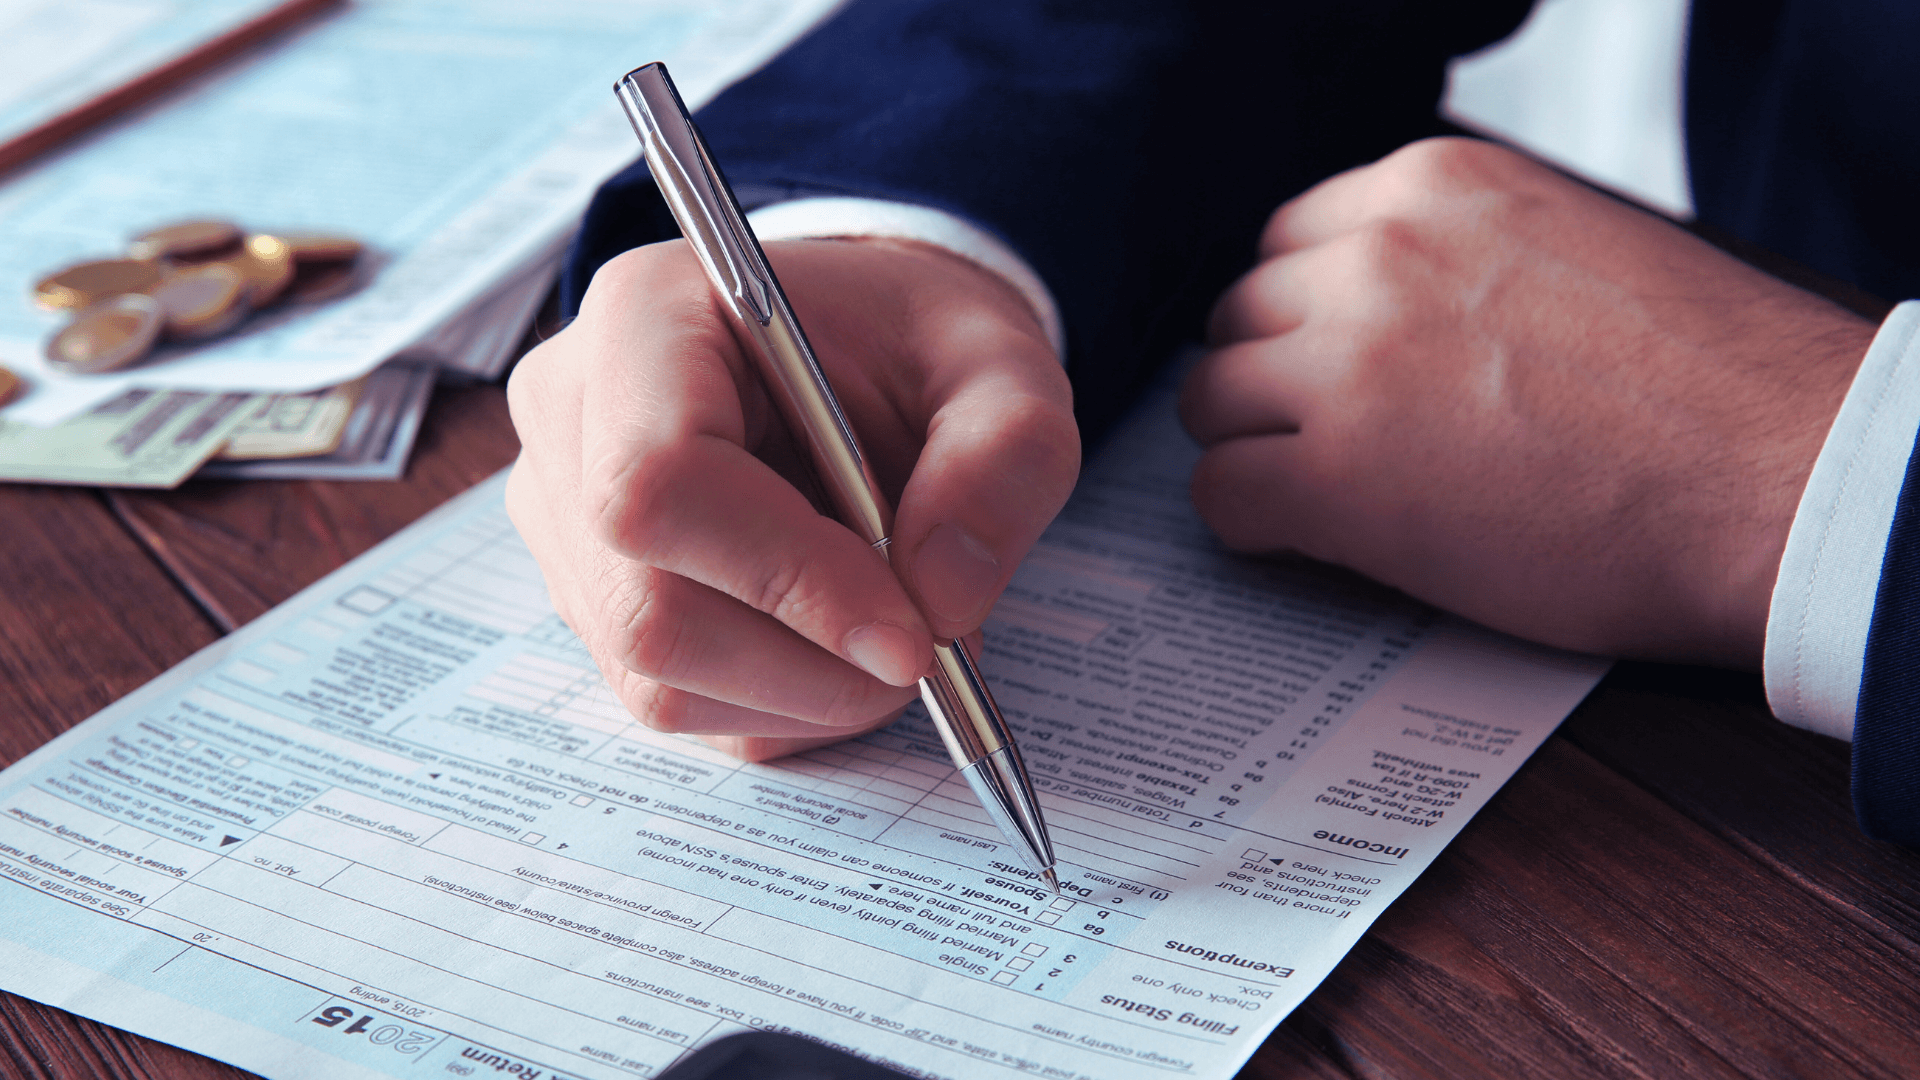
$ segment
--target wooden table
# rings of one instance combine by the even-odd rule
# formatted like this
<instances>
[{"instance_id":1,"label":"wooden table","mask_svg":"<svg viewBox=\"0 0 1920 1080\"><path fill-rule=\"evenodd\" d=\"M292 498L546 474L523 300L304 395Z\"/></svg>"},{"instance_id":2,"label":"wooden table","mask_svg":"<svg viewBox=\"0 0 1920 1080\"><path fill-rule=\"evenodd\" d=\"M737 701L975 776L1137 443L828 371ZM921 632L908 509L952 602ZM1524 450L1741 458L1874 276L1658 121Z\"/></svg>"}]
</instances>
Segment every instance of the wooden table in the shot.
<instances>
[{"instance_id":1,"label":"wooden table","mask_svg":"<svg viewBox=\"0 0 1920 1080\"><path fill-rule=\"evenodd\" d=\"M1783 726L1768 715L1757 678L1631 663L1618 668L1260 1051L1242 1077L1909 1077L1920 1075L1920 854L1864 838L1852 821L1845 745ZM497 385L440 391L405 481L395 483L203 482L162 494L0 485L0 754L10 763L511 461L518 447ZM0 1074L10 1077L234 1078L239 1070L12 996L0 997Z\"/></svg>"}]
</instances>

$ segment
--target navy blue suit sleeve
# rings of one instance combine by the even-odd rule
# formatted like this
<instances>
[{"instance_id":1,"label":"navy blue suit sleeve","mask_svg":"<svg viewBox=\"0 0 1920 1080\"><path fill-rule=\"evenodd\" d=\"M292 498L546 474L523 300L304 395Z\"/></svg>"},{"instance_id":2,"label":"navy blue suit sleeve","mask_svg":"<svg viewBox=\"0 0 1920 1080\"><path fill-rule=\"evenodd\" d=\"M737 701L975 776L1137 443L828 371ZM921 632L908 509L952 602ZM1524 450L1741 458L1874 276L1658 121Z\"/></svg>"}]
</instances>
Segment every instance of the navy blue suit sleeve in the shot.
<instances>
[{"instance_id":1,"label":"navy blue suit sleeve","mask_svg":"<svg viewBox=\"0 0 1920 1080\"><path fill-rule=\"evenodd\" d=\"M1920 9L1906 0L1693 0L1689 40L1686 126L1693 196L1700 219L1883 297L1920 297L1920 214L1911 181L1920 167L1920 81L1912 78L1911 46L1920 30ZM1860 823L1869 834L1920 848L1920 456L1910 457L1875 598L1856 711L1853 757L1854 796Z\"/></svg>"},{"instance_id":2,"label":"navy blue suit sleeve","mask_svg":"<svg viewBox=\"0 0 1920 1080\"><path fill-rule=\"evenodd\" d=\"M1896 509L1871 620L1856 715L1853 748L1853 793L1858 819L1870 835L1920 848L1920 444L1910 457Z\"/></svg>"},{"instance_id":3,"label":"navy blue suit sleeve","mask_svg":"<svg viewBox=\"0 0 1920 1080\"><path fill-rule=\"evenodd\" d=\"M1179 342L1197 338L1205 311L1220 290L1253 262L1255 240L1267 214L1311 183L1438 130L1435 114L1447 57L1503 37L1524 17L1528 0L1443 5L1402 0L1344 0L1340 3L1174 3L1157 0L859 0L702 111L697 120L731 182L744 193L846 194L903 201L946 209L995 232L1025 257L1052 289L1062 314L1082 431L1094 438ZM594 269L621 250L678 234L638 165L609 183L592 205L566 271L562 300L575 306Z\"/></svg>"},{"instance_id":4,"label":"navy blue suit sleeve","mask_svg":"<svg viewBox=\"0 0 1920 1080\"><path fill-rule=\"evenodd\" d=\"M1912 195L1920 164L1920 80L1913 76L1913 45L1920 37L1920 7L1909 0L1692 0L1687 63L1685 124L1693 198L1698 218L1883 298L1920 297L1920 204Z\"/></svg>"}]
</instances>

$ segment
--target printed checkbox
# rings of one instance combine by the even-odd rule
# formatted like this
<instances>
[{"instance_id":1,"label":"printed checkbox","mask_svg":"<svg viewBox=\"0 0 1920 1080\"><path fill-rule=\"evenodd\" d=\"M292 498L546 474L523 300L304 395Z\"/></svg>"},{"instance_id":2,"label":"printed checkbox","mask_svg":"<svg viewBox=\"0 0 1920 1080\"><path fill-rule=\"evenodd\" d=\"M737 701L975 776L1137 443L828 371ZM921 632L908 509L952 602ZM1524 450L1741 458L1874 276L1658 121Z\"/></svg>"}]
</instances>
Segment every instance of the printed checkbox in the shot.
<instances>
[{"instance_id":1,"label":"printed checkbox","mask_svg":"<svg viewBox=\"0 0 1920 1080\"><path fill-rule=\"evenodd\" d=\"M1072 909L1074 901L1063 897L1054 900L1049 906L1053 910L1065 912Z\"/></svg>"},{"instance_id":2,"label":"printed checkbox","mask_svg":"<svg viewBox=\"0 0 1920 1080\"><path fill-rule=\"evenodd\" d=\"M521 842L532 845L537 845L546 839L545 834L533 833L526 833L520 838Z\"/></svg>"},{"instance_id":3,"label":"printed checkbox","mask_svg":"<svg viewBox=\"0 0 1920 1080\"><path fill-rule=\"evenodd\" d=\"M1028 956L1037 957L1043 956L1048 948L1037 943L1030 943L1023 948L1022 952Z\"/></svg>"},{"instance_id":4,"label":"printed checkbox","mask_svg":"<svg viewBox=\"0 0 1920 1080\"><path fill-rule=\"evenodd\" d=\"M1024 971L1031 967L1032 961L1023 957L1015 957L1008 961L1007 967L1013 971Z\"/></svg>"},{"instance_id":5,"label":"printed checkbox","mask_svg":"<svg viewBox=\"0 0 1920 1080\"><path fill-rule=\"evenodd\" d=\"M1057 923L1061 917L1060 913L1049 911L1043 913L1038 916L1036 921L1042 924L1051 925Z\"/></svg>"},{"instance_id":6,"label":"printed checkbox","mask_svg":"<svg viewBox=\"0 0 1920 1080\"><path fill-rule=\"evenodd\" d=\"M1256 849L1248 848L1243 854L1243 858L1247 861L1252 861L1256 862L1265 860L1268 856L1266 852Z\"/></svg>"},{"instance_id":7,"label":"printed checkbox","mask_svg":"<svg viewBox=\"0 0 1920 1080\"><path fill-rule=\"evenodd\" d=\"M225 764L230 768L235 769L239 769L249 764L251 760L244 756L235 755L227 757Z\"/></svg>"},{"instance_id":8,"label":"printed checkbox","mask_svg":"<svg viewBox=\"0 0 1920 1080\"><path fill-rule=\"evenodd\" d=\"M365 586L360 586L339 598L336 602L341 606L362 615L376 615L394 602L394 597L381 591Z\"/></svg>"},{"instance_id":9,"label":"printed checkbox","mask_svg":"<svg viewBox=\"0 0 1920 1080\"><path fill-rule=\"evenodd\" d=\"M992 977L992 981L997 984L1004 985L1010 985L1015 981L1016 976L1013 972L1007 971L1003 971L996 974Z\"/></svg>"},{"instance_id":10,"label":"printed checkbox","mask_svg":"<svg viewBox=\"0 0 1920 1080\"><path fill-rule=\"evenodd\" d=\"M575 797L572 801L572 805L584 807L591 805L594 800L591 796L582 794Z\"/></svg>"},{"instance_id":11,"label":"printed checkbox","mask_svg":"<svg viewBox=\"0 0 1920 1080\"><path fill-rule=\"evenodd\" d=\"M195 748L199 745L198 740L193 738L180 738L174 744L177 749L184 750L191 750Z\"/></svg>"}]
</instances>

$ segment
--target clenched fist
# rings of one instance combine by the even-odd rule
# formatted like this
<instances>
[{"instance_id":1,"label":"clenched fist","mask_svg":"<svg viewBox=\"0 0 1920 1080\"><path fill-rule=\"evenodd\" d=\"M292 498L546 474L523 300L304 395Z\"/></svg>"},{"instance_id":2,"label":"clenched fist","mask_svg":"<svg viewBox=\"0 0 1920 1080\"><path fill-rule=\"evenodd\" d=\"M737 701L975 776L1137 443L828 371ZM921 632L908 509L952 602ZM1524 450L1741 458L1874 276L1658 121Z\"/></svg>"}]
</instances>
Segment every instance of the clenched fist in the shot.
<instances>
[{"instance_id":1,"label":"clenched fist","mask_svg":"<svg viewBox=\"0 0 1920 1080\"><path fill-rule=\"evenodd\" d=\"M1875 327L1834 305L1746 266L1669 223L1616 202L1514 153L1472 139L1417 142L1374 164L1331 178L1277 210L1260 240L1261 262L1221 298L1210 321L1211 350L1184 389L1183 420L1207 450L1193 478L1194 502L1230 546L1249 551L1293 550L1347 566L1434 604L1523 637L1582 651L1759 668L1771 589L1801 490Z\"/></svg>"}]
</instances>

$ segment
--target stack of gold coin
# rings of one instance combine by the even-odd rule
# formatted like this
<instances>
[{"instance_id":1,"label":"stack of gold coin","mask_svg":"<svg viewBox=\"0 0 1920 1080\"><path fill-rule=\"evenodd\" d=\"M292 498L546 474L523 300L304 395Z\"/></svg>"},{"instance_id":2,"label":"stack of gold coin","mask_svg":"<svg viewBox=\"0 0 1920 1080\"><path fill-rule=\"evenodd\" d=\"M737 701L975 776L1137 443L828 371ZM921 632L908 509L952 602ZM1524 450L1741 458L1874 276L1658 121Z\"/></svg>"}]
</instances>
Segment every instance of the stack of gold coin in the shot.
<instances>
[{"instance_id":1,"label":"stack of gold coin","mask_svg":"<svg viewBox=\"0 0 1920 1080\"><path fill-rule=\"evenodd\" d=\"M212 219L176 223L133 237L125 257L74 264L39 281L32 290L33 301L43 309L76 312L74 319L47 342L46 357L57 370L73 373L107 372L139 361L161 341L190 342L210 339L233 329L256 311L279 302L305 303L331 299L347 292L356 284L356 265L363 245L347 237L302 233L275 234L249 233L234 223Z\"/></svg>"}]
</instances>

